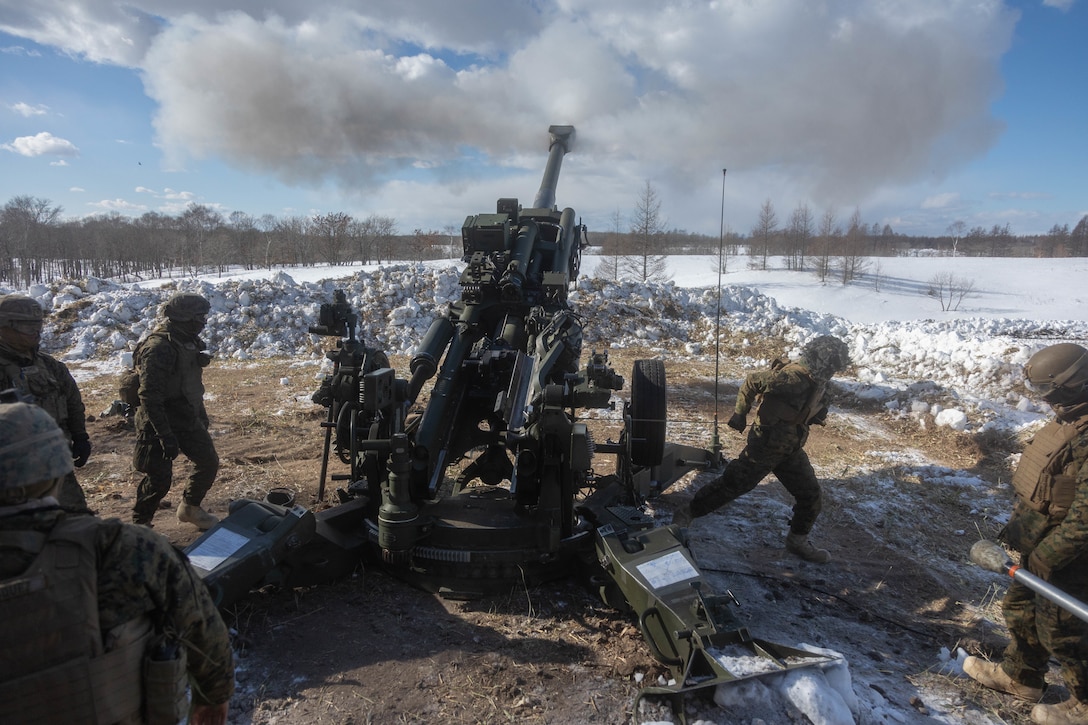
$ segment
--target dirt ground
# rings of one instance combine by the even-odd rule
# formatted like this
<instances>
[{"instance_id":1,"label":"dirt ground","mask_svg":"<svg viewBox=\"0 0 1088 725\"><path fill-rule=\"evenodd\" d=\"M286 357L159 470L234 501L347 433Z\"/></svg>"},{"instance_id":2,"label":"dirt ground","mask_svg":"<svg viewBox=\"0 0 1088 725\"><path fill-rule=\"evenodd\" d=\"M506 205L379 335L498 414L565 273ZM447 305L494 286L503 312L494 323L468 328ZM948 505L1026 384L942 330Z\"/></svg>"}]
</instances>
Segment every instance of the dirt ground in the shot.
<instances>
[{"instance_id":1,"label":"dirt ground","mask_svg":"<svg viewBox=\"0 0 1088 725\"><path fill-rule=\"evenodd\" d=\"M302 589L256 591L224 612L235 638L238 685L230 716L231 723L599 723L615 725L674 719L668 704L649 697L634 711L639 688L669 674L651 655L634 622L570 579L474 601L449 601L413 588L375 569L360 567L348 580ZM691 526L692 546L705 573L738 599L740 615L756 636L787 644L806 642L847 654L855 678L922 722L928 721L926 699L939 692L944 709L985 712L1008 723L1024 723L1029 709L933 671L938 648L961 646L971 653L998 654L1005 640L994 621L994 592L974 590L953 571L934 570L929 561L963 559L979 519L959 501L921 499L916 520L876 522L888 535L880 539L850 523L864 508L868 476L854 475L866 450L892 444L924 450L931 462L999 479L1013 443L944 431L919 432L887 417L882 407L839 396L829 426L814 430L808 449L822 476L832 471L817 542L833 551L833 563L821 567L785 556L780 529L768 524L765 535L731 540L721 532L733 516L759 518L789 501L781 487L769 481L730 506L729 516L711 515ZM317 492L321 462L323 409L309 402L319 368L289 360L213 364L204 372L213 433L222 461L219 478L204 504L221 517L233 499L262 498L271 488L284 487L297 493L296 502L318 509ZM77 472L94 511L128 521L138 476L130 468L134 434L117 416L102 416L116 395L115 375L102 375L82 382L94 450L90 462ZM670 438L709 446L713 415L714 363L668 359ZM153 526L181 548L200 533L174 520L179 484ZM752 717L717 710L706 695L688 697L688 717L718 722L753 722ZM650 504L650 511L667 524L673 508L701 482L693 474ZM635 350L612 354L616 371L629 372L631 360L655 353ZM721 426L725 456L740 450L741 438ZM736 391L726 384L720 391L725 421ZM726 369L720 379L739 378L743 371ZM993 528L976 532L992 538ZM403 376L403 361L392 361Z\"/></svg>"}]
</instances>

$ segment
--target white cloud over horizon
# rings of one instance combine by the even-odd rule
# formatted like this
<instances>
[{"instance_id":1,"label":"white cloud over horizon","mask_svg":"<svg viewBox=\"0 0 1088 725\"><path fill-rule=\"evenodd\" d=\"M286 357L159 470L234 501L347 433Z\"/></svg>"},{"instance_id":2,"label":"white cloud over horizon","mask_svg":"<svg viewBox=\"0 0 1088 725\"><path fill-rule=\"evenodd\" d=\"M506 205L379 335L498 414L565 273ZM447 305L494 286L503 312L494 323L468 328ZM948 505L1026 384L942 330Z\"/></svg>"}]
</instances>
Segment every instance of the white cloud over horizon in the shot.
<instances>
[{"instance_id":1,"label":"white cloud over horizon","mask_svg":"<svg viewBox=\"0 0 1088 725\"><path fill-rule=\"evenodd\" d=\"M79 156L79 149L68 140L54 136L48 132L41 132L33 136L24 136L15 138L11 143L0 144L1 148L23 156L32 157L47 155L73 157Z\"/></svg>"}]
</instances>

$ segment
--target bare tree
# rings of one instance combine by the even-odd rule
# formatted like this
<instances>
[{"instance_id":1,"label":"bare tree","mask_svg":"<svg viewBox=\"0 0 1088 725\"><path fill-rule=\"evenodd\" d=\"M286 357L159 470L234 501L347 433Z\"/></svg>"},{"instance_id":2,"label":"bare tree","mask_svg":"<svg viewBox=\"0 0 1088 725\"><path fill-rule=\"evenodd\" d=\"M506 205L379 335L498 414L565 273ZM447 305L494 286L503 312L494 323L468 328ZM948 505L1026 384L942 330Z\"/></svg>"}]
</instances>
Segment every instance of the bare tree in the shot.
<instances>
[{"instance_id":1,"label":"bare tree","mask_svg":"<svg viewBox=\"0 0 1088 725\"><path fill-rule=\"evenodd\" d=\"M330 265L340 265L344 260L344 251L347 245L349 226L352 220L350 216L342 212L334 212L321 215L314 215L311 220L311 233L315 236L322 255L326 263Z\"/></svg>"},{"instance_id":2,"label":"bare tree","mask_svg":"<svg viewBox=\"0 0 1088 725\"><path fill-rule=\"evenodd\" d=\"M964 299L973 296L974 290L974 281L954 276L950 271L937 273L930 281L926 294L937 299L940 304L942 311L956 311Z\"/></svg>"},{"instance_id":3,"label":"bare tree","mask_svg":"<svg viewBox=\"0 0 1088 725\"><path fill-rule=\"evenodd\" d=\"M448 254L448 259L457 259L463 254L463 247L462 238L457 227L452 224L448 224L443 227L443 234L447 237L449 247Z\"/></svg>"},{"instance_id":4,"label":"bare tree","mask_svg":"<svg viewBox=\"0 0 1088 725\"><path fill-rule=\"evenodd\" d=\"M841 241L840 248L841 253L838 259L838 268L841 284L845 286L865 272L867 265L864 254L868 235L866 230L866 226L861 219L860 210L856 208L851 216L846 233Z\"/></svg>"},{"instance_id":5,"label":"bare tree","mask_svg":"<svg viewBox=\"0 0 1088 725\"><path fill-rule=\"evenodd\" d=\"M278 222L273 233L276 237L277 243L283 251L286 263L293 266L308 266L313 265L311 237L309 233L309 220L304 217L297 216L284 218Z\"/></svg>"},{"instance_id":6,"label":"bare tree","mask_svg":"<svg viewBox=\"0 0 1088 725\"><path fill-rule=\"evenodd\" d=\"M46 199L24 195L14 197L0 211L0 278L27 285L44 280L47 276L44 263L47 258L53 256L51 249L56 226L62 212L62 207L56 206Z\"/></svg>"},{"instance_id":7,"label":"bare tree","mask_svg":"<svg viewBox=\"0 0 1088 725\"><path fill-rule=\"evenodd\" d=\"M759 269L766 270L768 266L768 259L774 239L777 234L777 217L772 201L768 198L761 206L757 224L752 231L752 244L750 250L750 256L759 258L757 265Z\"/></svg>"},{"instance_id":8,"label":"bare tree","mask_svg":"<svg viewBox=\"0 0 1088 725\"><path fill-rule=\"evenodd\" d=\"M665 225L660 214L661 203L656 191L650 182L646 181L642 191L637 199L631 231L630 247L621 261L624 273L639 281L667 279L667 258L662 252Z\"/></svg>"},{"instance_id":9,"label":"bare tree","mask_svg":"<svg viewBox=\"0 0 1088 725\"><path fill-rule=\"evenodd\" d=\"M368 265L373 258L377 264L381 264L386 249L396 234L396 220L391 217L372 214L360 222L353 223L351 227L351 236L356 246L359 262Z\"/></svg>"},{"instance_id":10,"label":"bare tree","mask_svg":"<svg viewBox=\"0 0 1088 725\"><path fill-rule=\"evenodd\" d=\"M952 253L953 257L957 256L958 249L958 245L965 235L967 230L967 226L965 222L961 220L954 220L947 228L950 237Z\"/></svg>"},{"instance_id":11,"label":"bare tree","mask_svg":"<svg viewBox=\"0 0 1088 725\"><path fill-rule=\"evenodd\" d=\"M1088 256L1088 213L1078 221L1070 235L1070 247L1073 254L1077 256Z\"/></svg>"},{"instance_id":12,"label":"bare tree","mask_svg":"<svg viewBox=\"0 0 1088 725\"><path fill-rule=\"evenodd\" d=\"M183 236L183 245L181 262L187 273L197 274L204 269L205 261L205 246L223 223L222 215L208 206L190 203L181 216L180 223Z\"/></svg>"},{"instance_id":13,"label":"bare tree","mask_svg":"<svg viewBox=\"0 0 1088 725\"><path fill-rule=\"evenodd\" d=\"M240 211L233 211L228 218L228 228L230 236L230 262L241 265L248 270L252 269L256 266L261 253L263 253L261 235L258 229L256 220L250 214Z\"/></svg>"},{"instance_id":14,"label":"bare tree","mask_svg":"<svg viewBox=\"0 0 1088 725\"><path fill-rule=\"evenodd\" d=\"M422 262L426 259L433 257L435 250L441 248L443 236L440 232L433 230L429 230L425 231L418 227L407 240L407 250L414 261Z\"/></svg>"},{"instance_id":15,"label":"bare tree","mask_svg":"<svg viewBox=\"0 0 1088 725\"><path fill-rule=\"evenodd\" d=\"M801 202L791 214L787 232L787 238L789 242L788 265L790 269L803 270L808 245L813 235L814 225L812 213L807 204Z\"/></svg>"},{"instance_id":16,"label":"bare tree","mask_svg":"<svg viewBox=\"0 0 1088 725\"><path fill-rule=\"evenodd\" d=\"M826 283L832 271L832 256L842 231L838 226L834 210L829 208L822 214L818 236L818 248L814 266L814 270L822 283Z\"/></svg>"},{"instance_id":17,"label":"bare tree","mask_svg":"<svg viewBox=\"0 0 1088 725\"><path fill-rule=\"evenodd\" d=\"M620 262L626 246L626 240L623 233L624 219L620 210L616 208L610 216L610 226L602 244L600 260L595 271L596 276L614 281L619 279L621 266Z\"/></svg>"}]
</instances>

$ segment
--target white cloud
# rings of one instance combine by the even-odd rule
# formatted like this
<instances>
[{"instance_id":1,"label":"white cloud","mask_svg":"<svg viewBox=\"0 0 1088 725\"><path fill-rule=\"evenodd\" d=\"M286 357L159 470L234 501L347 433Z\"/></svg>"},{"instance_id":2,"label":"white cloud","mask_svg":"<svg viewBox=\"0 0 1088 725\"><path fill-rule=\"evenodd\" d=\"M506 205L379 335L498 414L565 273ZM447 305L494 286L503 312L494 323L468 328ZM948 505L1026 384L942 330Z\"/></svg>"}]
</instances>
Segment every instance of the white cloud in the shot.
<instances>
[{"instance_id":1,"label":"white cloud","mask_svg":"<svg viewBox=\"0 0 1088 725\"><path fill-rule=\"evenodd\" d=\"M1040 200L1053 198L1053 194L1042 192L995 192L988 194L988 198L999 200L1008 200L1012 199L1027 200Z\"/></svg>"},{"instance_id":2,"label":"white cloud","mask_svg":"<svg viewBox=\"0 0 1088 725\"><path fill-rule=\"evenodd\" d=\"M123 213L142 212L147 211L147 207L143 205L135 204L123 199L118 198L110 200L104 200L88 203L88 206L99 210L103 212L116 212Z\"/></svg>"},{"instance_id":3,"label":"white cloud","mask_svg":"<svg viewBox=\"0 0 1088 725\"><path fill-rule=\"evenodd\" d=\"M948 192L928 197L921 202L921 209L940 209L950 207L956 204L960 198L959 194L954 192Z\"/></svg>"},{"instance_id":4,"label":"white cloud","mask_svg":"<svg viewBox=\"0 0 1088 725\"><path fill-rule=\"evenodd\" d=\"M32 106L32 105L22 102L18 102L9 106L13 111L25 117L30 117L44 115L48 112L48 107L40 104Z\"/></svg>"},{"instance_id":5,"label":"white cloud","mask_svg":"<svg viewBox=\"0 0 1088 725\"><path fill-rule=\"evenodd\" d=\"M32 136L17 137L11 144L1 144L0 148L25 156L33 157L48 155L76 157L80 154L78 148L68 140L54 136L48 132L42 132Z\"/></svg>"},{"instance_id":6,"label":"white cloud","mask_svg":"<svg viewBox=\"0 0 1088 725\"><path fill-rule=\"evenodd\" d=\"M12 55L24 55L30 57L40 57L41 53L35 50L28 49L23 46L6 46L1 48L0 49L0 53Z\"/></svg>"},{"instance_id":7,"label":"white cloud","mask_svg":"<svg viewBox=\"0 0 1088 725\"><path fill-rule=\"evenodd\" d=\"M64 167L69 165L65 159L61 159L54 161L50 162L49 166Z\"/></svg>"},{"instance_id":8,"label":"white cloud","mask_svg":"<svg viewBox=\"0 0 1088 725\"><path fill-rule=\"evenodd\" d=\"M1043 4L1046 6L1056 8L1064 12L1070 10L1076 0L1044 0Z\"/></svg>"}]
</instances>

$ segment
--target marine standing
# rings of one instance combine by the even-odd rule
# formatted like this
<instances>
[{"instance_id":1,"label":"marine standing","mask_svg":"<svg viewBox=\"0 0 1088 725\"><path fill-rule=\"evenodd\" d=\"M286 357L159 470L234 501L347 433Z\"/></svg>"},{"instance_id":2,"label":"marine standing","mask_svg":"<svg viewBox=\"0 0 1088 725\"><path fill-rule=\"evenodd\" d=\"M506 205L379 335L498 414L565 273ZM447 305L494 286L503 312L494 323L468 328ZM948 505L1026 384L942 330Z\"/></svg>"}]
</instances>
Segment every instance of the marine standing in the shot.
<instances>
[{"instance_id":1,"label":"marine standing","mask_svg":"<svg viewBox=\"0 0 1088 725\"><path fill-rule=\"evenodd\" d=\"M28 400L44 409L56 422L67 439L75 467L81 467L87 463L91 452L91 445L86 425L85 407L78 387L67 366L39 349L44 319L44 310L36 300L24 295L10 294L0 296L0 390L15 388ZM70 472L63 483L59 495L60 505L74 509L87 509L86 497L74 473Z\"/></svg>"},{"instance_id":2,"label":"marine standing","mask_svg":"<svg viewBox=\"0 0 1088 725\"><path fill-rule=\"evenodd\" d=\"M132 522L151 526L153 516L172 485L173 463L179 454L185 455L192 464L192 470L177 510L177 521L192 524L203 530L216 525L218 519L200 507L218 472L219 458L209 432L209 418L205 407L202 371L212 359L199 335L206 325L210 304L203 296L191 293L176 293L164 304L162 310L163 320L138 346L134 362L139 374L139 404L135 416L137 439L134 455L134 468L144 475L138 486Z\"/></svg>"},{"instance_id":3,"label":"marine standing","mask_svg":"<svg viewBox=\"0 0 1088 725\"><path fill-rule=\"evenodd\" d=\"M4 645L0 650L0 723L107 723L180 722L188 714L191 725L225 725L234 684L233 661L228 631L199 576L165 538L142 527L64 511L54 495L73 466L64 434L43 410L27 403L0 403L0 630Z\"/></svg>"},{"instance_id":4,"label":"marine standing","mask_svg":"<svg viewBox=\"0 0 1088 725\"><path fill-rule=\"evenodd\" d=\"M746 430L749 411L756 408L756 419L748 432L746 445L739 455L728 464L720 477L698 490L686 509L679 510L673 520L685 526L693 518L708 514L752 490L769 472L774 474L795 500L786 547L788 551L808 561L823 563L830 561L830 553L811 544L809 535L821 510L822 503L820 486L804 447L812 424L825 424L830 399L826 388L832 377L850 364L848 347L839 338L825 334L804 345L799 361L789 363L775 362L769 370L750 373L741 385L728 426L739 432Z\"/></svg>"},{"instance_id":5,"label":"marine standing","mask_svg":"<svg viewBox=\"0 0 1088 725\"><path fill-rule=\"evenodd\" d=\"M1088 600L1088 349L1069 342L1046 347L1034 354L1023 369L1027 383L1054 411L1056 416L1033 437L1024 450L1011 481L1018 500L1000 538L1020 555L1020 563L1030 572L1081 601ZM1010 639L1000 662L989 662L973 655L964 660L964 673L987 687L1033 702L1042 699L1050 657L1057 661L1070 697L1057 704L1036 704L1031 713L1033 721L1042 725L1083 725L1088 722L1088 624L1014 579L1001 603Z\"/></svg>"}]
</instances>

